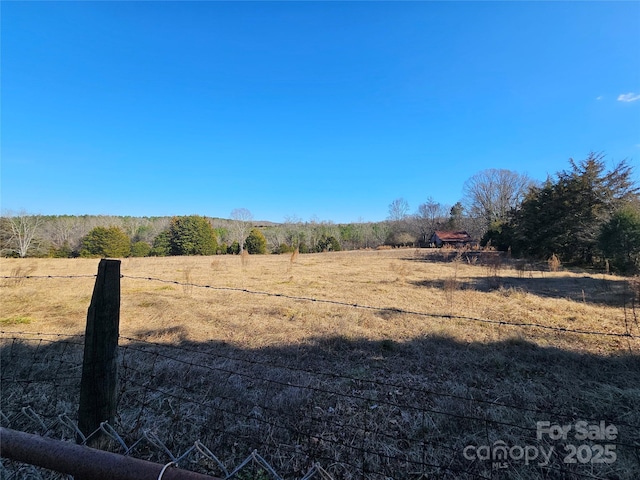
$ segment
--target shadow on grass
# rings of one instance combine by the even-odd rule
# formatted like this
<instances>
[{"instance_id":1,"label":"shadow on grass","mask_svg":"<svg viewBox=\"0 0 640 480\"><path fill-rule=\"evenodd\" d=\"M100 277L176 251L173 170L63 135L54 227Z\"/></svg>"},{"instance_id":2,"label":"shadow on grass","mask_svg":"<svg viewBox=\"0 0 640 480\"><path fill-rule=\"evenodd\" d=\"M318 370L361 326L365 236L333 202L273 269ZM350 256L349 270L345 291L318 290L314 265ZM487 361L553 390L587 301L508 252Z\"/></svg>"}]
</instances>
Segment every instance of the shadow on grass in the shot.
<instances>
[{"instance_id":1,"label":"shadow on grass","mask_svg":"<svg viewBox=\"0 0 640 480\"><path fill-rule=\"evenodd\" d=\"M375 341L340 336L320 337L302 345L276 345L255 350L242 349L223 342L186 342L178 330L146 330L134 338L121 338L119 403L116 428L131 446L146 431L153 431L176 456L199 439L230 467L238 464L255 448L285 478L300 478L317 461L336 478L416 478L423 473L432 478L474 478L480 475L498 478L578 478L582 472L607 478L639 478L640 410L640 355L634 354L604 356L539 346L517 336L495 343L463 342L437 335L400 342L389 340ZM34 430L34 423L20 415L20 409L28 405L48 420L63 412L75 419L82 357L82 341L9 338L5 335L0 349L3 423L12 428ZM565 445L585 442L536 438L536 421L573 426L579 419L598 426L600 421L615 425L619 433L615 440L617 460L611 464L564 464ZM548 467L511 457L507 468L496 473L493 461L467 458L462 454L466 446L492 445L500 440L511 446L553 447L556 453ZM133 456L164 462L167 456L148 446L133 452ZM174 344L161 344L174 332ZM217 476L224 472L203 469Z\"/></svg>"},{"instance_id":2,"label":"shadow on grass","mask_svg":"<svg viewBox=\"0 0 640 480\"><path fill-rule=\"evenodd\" d=\"M470 279L461 279L456 282L460 289L469 289L486 292L501 288L518 290L542 297L551 298L560 298L580 302L618 307L626 306L630 308L634 305L638 308L637 293L633 290L630 281L606 278L595 278L587 276L580 277L572 276L558 276L534 277L502 275L498 274ZM446 279L436 279L411 282L417 286L422 287L443 289Z\"/></svg>"}]
</instances>

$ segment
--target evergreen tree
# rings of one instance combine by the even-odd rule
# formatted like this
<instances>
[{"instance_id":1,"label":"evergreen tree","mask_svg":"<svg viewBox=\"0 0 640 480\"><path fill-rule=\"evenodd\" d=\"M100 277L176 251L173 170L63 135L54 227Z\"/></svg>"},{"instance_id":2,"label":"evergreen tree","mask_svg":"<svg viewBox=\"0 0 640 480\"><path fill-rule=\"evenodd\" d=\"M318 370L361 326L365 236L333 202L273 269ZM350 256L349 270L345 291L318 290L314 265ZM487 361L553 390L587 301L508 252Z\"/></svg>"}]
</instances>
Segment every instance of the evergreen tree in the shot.
<instances>
[{"instance_id":1,"label":"evergreen tree","mask_svg":"<svg viewBox=\"0 0 640 480\"><path fill-rule=\"evenodd\" d=\"M85 257L105 257L120 258L129 256L131 245L130 239L123 230L118 227L113 226L111 227L95 227L83 238L80 256Z\"/></svg>"},{"instance_id":2,"label":"evergreen tree","mask_svg":"<svg viewBox=\"0 0 640 480\"><path fill-rule=\"evenodd\" d=\"M532 187L518 210L512 212L506 225L502 225L501 242L509 245L514 253L545 259L556 253L566 263L591 264L599 252L599 236L602 227L621 206L638 197L640 189L632 182L632 169L624 160L607 173L602 154L591 153L584 161L578 163L570 159L571 170L559 172L556 182L549 179L540 187Z\"/></svg>"},{"instance_id":3,"label":"evergreen tree","mask_svg":"<svg viewBox=\"0 0 640 480\"><path fill-rule=\"evenodd\" d=\"M462 221L464 213L464 208L461 202L457 202L456 204L451 207L450 212L449 218L446 224L446 229L451 230L456 230L462 228Z\"/></svg>"},{"instance_id":4,"label":"evergreen tree","mask_svg":"<svg viewBox=\"0 0 640 480\"><path fill-rule=\"evenodd\" d=\"M150 256L168 256L170 253L171 237L171 233L169 229L167 229L159 233L154 240L151 250L149 253Z\"/></svg>"},{"instance_id":5,"label":"evergreen tree","mask_svg":"<svg viewBox=\"0 0 640 480\"><path fill-rule=\"evenodd\" d=\"M144 257L149 255L152 247L147 242L141 241L137 241L131 245L131 257Z\"/></svg>"},{"instance_id":6,"label":"evergreen tree","mask_svg":"<svg viewBox=\"0 0 640 480\"><path fill-rule=\"evenodd\" d=\"M217 248L217 241L215 231L207 219L201 216L194 215L190 216L176 217L171 220L169 228L169 253L172 255L215 255Z\"/></svg>"},{"instance_id":7,"label":"evergreen tree","mask_svg":"<svg viewBox=\"0 0 640 480\"><path fill-rule=\"evenodd\" d=\"M316 245L316 252L336 251L340 251L341 247L340 242L333 236L328 236L323 234L318 241Z\"/></svg>"},{"instance_id":8,"label":"evergreen tree","mask_svg":"<svg viewBox=\"0 0 640 480\"><path fill-rule=\"evenodd\" d=\"M637 204L636 206L628 205L616 212L607 223L603 225L599 238L600 247L606 258L610 260L613 269L622 273L634 273L640 270L640 208Z\"/></svg>"},{"instance_id":9,"label":"evergreen tree","mask_svg":"<svg viewBox=\"0 0 640 480\"><path fill-rule=\"evenodd\" d=\"M227 249L227 253L230 254L236 255L240 253L240 246L238 242L237 241L233 241L228 247Z\"/></svg>"},{"instance_id":10,"label":"evergreen tree","mask_svg":"<svg viewBox=\"0 0 640 480\"><path fill-rule=\"evenodd\" d=\"M257 228L253 228L250 232L245 241L244 247L249 254L266 254L267 241L263 233Z\"/></svg>"}]
</instances>

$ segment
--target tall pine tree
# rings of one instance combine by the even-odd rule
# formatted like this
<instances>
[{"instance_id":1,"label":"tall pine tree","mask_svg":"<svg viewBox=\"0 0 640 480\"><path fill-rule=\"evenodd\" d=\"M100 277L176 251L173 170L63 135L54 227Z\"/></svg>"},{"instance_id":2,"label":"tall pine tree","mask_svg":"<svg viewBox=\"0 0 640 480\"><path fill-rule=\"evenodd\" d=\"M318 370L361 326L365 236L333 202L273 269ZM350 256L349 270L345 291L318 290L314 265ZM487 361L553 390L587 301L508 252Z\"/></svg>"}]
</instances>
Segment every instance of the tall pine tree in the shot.
<instances>
[{"instance_id":1,"label":"tall pine tree","mask_svg":"<svg viewBox=\"0 0 640 480\"><path fill-rule=\"evenodd\" d=\"M532 188L518 210L511 213L509 220L500 230L502 244L510 245L514 253L544 259L556 253L565 263L590 264L599 252L599 241L601 229L622 206L637 198L640 190L634 183L632 177L633 169L624 160L607 172L603 154L591 153L586 159L580 162L570 161L571 169L558 173L555 183L550 177L542 186Z\"/></svg>"}]
</instances>

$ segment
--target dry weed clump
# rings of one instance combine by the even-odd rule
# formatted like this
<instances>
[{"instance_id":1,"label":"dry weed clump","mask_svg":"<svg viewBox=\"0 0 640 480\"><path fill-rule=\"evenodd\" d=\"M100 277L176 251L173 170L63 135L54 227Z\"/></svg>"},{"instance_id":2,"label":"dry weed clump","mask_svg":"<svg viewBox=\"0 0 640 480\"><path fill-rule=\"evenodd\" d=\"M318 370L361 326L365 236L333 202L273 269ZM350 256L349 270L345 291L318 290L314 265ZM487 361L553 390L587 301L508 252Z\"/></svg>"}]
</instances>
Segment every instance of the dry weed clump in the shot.
<instances>
[{"instance_id":1,"label":"dry weed clump","mask_svg":"<svg viewBox=\"0 0 640 480\"><path fill-rule=\"evenodd\" d=\"M8 287L15 286L20 286L24 284L25 278L33 274L37 269L36 263L30 263L32 264L19 265L11 269L9 276L15 278L8 278L4 279L3 285Z\"/></svg>"},{"instance_id":2,"label":"dry weed clump","mask_svg":"<svg viewBox=\"0 0 640 480\"><path fill-rule=\"evenodd\" d=\"M297 260L299 255L299 247L297 246L291 254L290 259L290 264L294 264Z\"/></svg>"},{"instance_id":3,"label":"dry weed clump","mask_svg":"<svg viewBox=\"0 0 640 480\"><path fill-rule=\"evenodd\" d=\"M472 255L468 254L464 256L467 263L468 264L474 266L476 265L478 260L478 256L476 255Z\"/></svg>"},{"instance_id":4,"label":"dry weed clump","mask_svg":"<svg viewBox=\"0 0 640 480\"><path fill-rule=\"evenodd\" d=\"M294 265L298 259L299 253L299 247L297 246L291 254L289 258L289 264L287 270L288 274L292 270Z\"/></svg>"},{"instance_id":5,"label":"dry weed clump","mask_svg":"<svg viewBox=\"0 0 640 480\"><path fill-rule=\"evenodd\" d=\"M524 278L526 272L530 278L532 276L532 267L530 263L525 260L519 259L514 262L513 266L517 273L518 278Z\"/></svg>"},{"instance_id":6,"label":"dry weed clump","mask_svg":"<svg viewBox=\"0 0 640 480\"><path fill-rule=\"evenodd\" d=\"M249 252L245 249L242 249L240 256L241 258L241 263L243 270L247 268L249 264L249 260L250 256Z\"/></svg>"},{"instance_id":7,"label":"dry weed clump","mask_svg":"<svg viewBox=\"0 0 640 480\"><path fill-rule=\"evenodd\" d=\"M500 252L484 252L482 261L486 274L486 282L489 289L499 289L502 285L500 277L500 273L503 267L503 261Z\"/></svg>"},{"instance_id":8,"label":"dry weed clump","mask_svg":"<svg viewBox=\"0 0 640 480\"><path fill-rule=\"evenodd\" d=\"M394 262L390 264L390 268L393 272L397 274L396 282L405 281L408 275L410 274L411 270L407 264L405 263Z\"/></svg>"},{"instance_id":9,"label":"dry weed clump","mask_svg":"<svg viewBox=\"0 0 640 480\"><path fill-rule=\"evenodd\" d=\"M561 262L559 258L556 254L553 254L547 261L548 266L550 272L557 272L559 271L561 266Z\"/></svg>"},{"instance_id":10,"label":"dry weed clump","mask_svg":"<svg viewBox=\"0 0 640 480\"><path fill-rule=\"evenodd\" d=\"M188 265L183 268L182 273L183 273L182 278L183 282L182 283L182 288L185 295L190 297L192 295L194 286L193 283L193 278L192 278L194 267L193 265Z\"/></svg>"},{"instance_id":11,"label":"dry weed clump","mask_svg":"<svg viewBox=\"0 0 640 480\"><path fill-rule=\"evenodd\" d=\"M458 280L458 272L460 268L462 261L462 252L458 251L456 255L452 261L453 269L453 273L444 280L443 284L443 288L448 306L449 313L453 315L454 306L455 292L460 289L460 283Z\"/></svg>"}]
</instances>

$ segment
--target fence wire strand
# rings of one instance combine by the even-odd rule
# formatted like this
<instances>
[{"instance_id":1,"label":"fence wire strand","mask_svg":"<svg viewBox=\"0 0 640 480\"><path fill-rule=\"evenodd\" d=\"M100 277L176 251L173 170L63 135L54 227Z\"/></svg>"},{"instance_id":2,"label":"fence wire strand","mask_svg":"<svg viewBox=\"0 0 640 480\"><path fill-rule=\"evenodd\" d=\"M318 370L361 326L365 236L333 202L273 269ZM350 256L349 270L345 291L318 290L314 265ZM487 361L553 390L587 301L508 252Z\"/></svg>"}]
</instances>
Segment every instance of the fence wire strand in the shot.
<instances>
[{"instance_id":1,"label":"fence wire strand","mask_svg":"<svg viewBox=\"0 0 640 480\"><path fill-rule=\"evenodd\" d=\"M464 468L458 463L442 459L460 456L461 445L454 440L434 436L433 422L443 425L463 422L467 428L484 430L485 443L490 444L495 437L520 431L519 438L534 439L536 429L531 425L495 420L486 415L451 412L431 407L427 399L440 396L471 404L467 412L473 412L484 406L498 406L523 412L522 422L531 414L546 414L566 418L566 413L530 409L398 385L386 385L382 382L260 362L254 359L240 359L208 352L189 350L190 358L184 359L183 347L158 344L121 336L120 354L122 411L129 409L128 402L133 399L135 422L128 422L124 412L120 413L119 425L102 424L100 429L113 440L114 449L123 454L194 467L206 465L208 472L228 478L243 477L248 470L265 472L273 478L398 478L398 468L431 478L493 478L495 472L479 469L473 463ZM34 361L27 369L29 377L16 379L3 362L2 383L5 390L14 385L37 386L48 381L39 377L38 358L51 363L50 347L69 356L79 353L82 344L77 336L63 343L26 332L25 337L3 338L3 354L32 341ZM8 411L4 397L0 415L3 425L60 437L75 438L80 433L73 419L74 412L40 414L32 405L23 405L16 411ZM403 415L416 417L422 426L422 437L384 429L393 423L377 424L380 418L401 419ZM297 408L282 408L272 402L273 396L286 389L309 393L308 401ZM401 387L423 399L424 403L372 397L373 387L393 389ZM569 470L563 465L549 465L545 471L569 478L605 478L586 471ZM625 424L629 429L636 429L629 439L613 442L618 449L637 456L640 445L637 426ZM168 432L187 422L196 422L204 418L207 425L192 429L178 442L175 435L163 438L157 431ZM223 445L210 445L211 438L232 438L238 447L249 448L250 455L244 457ZM302 454L307 459L305 470L297 474L287 468L292 464L278 459ZM278 444L273 438L280 430L291 438L307 437L303 445ZM338 410L341 403L346 417L316 408L330 398ZM32 469L20 467L5 478L23 478L27 474L39 479ZM208 381L217 382L219 389L215 392L203 392L200 387ZM416 449L415 455L395 446L399 440ZM69 362L69 358L60 358L59 365L52 370L60 373ZM323 385L327 376L340 381L333 387ZM235 396L251 389L261 391L253 396ZM230 457L234 467L228 467L219 459ZM205 441L191 435L211 432ZM269 432L265 438L250 438L262 431ZM250 370L256 365L265 369L264 374ZM347 451L337 459L330 452ZM180 382L167 381L172 375L180 378ZM196 412L196 419L189 419L187 412ZM432 461L435 451L441 462ZM341 432L340 437L323 432ZM349 387L345 390L337 387L345 384ZM395 463L395 470L385 470ZM93 434L83 437L85 443ZM195 454L200 460L190 460ZM264 376L270 371L274 377ZM57 383L56 377L48 380Z\"/></svg>"},{"instance_id":2,"label":"fence wire strand","mask_svg":"<svg viewBox=\"0 0 640 480\"><path fill-rule=\"evenodd\" d=\"M84 436L76 422L84 336L22 332L0 332L0 383L0 424L7 427L85 444L96 434L110 438L110 448L122 454L178 466L229 479L291 479L310 480L420 478L505 478L504 472L485 460L462 461L463 447L473 444L495 445L499 441L539 442L535 420L584 421L595 423L603 418L580 411L522 405L487 398L484 389L464 394L431 388L292 365L247 354L241 357L209 346L168 345L120 335L119 356L120 383L117 417L113 424L105 422L96 431ZM517 474L524 478L628 478L640 478L640 426L619 412L614 424L625 431L610 443L625 462L623 471L614 466L596 471L592 465L564 464L557 459L548 465L531 465ZM125 279L158 282L188 287L270 297L433 318L450 319L511 327L534 328L571 334L638 339L628 328L625 333L592 331L549 326L532 322L523 323L425 312L239 288L221 287L142 276L120 275ZM68 477L3 459L0 468L1 479L44 478ZM0 276L5 279L93 278L97 275Z\"/></svg>"},{"instance_id":3,"label":"fence wire strand","mask_svg":"<svg viewBox=\"0 0 640 480\"><path fill-rule=\"evenodd\" d=\"M395 307L381 307L335 300L291 295L287 294L254 290L232 287L223 287L149 277L125 275L121 275L121 278L151 281L178 285L184 287L207 289L217 291L228 291L260 296L277 297L293 300L335 305L346 307L399 314L404 314L432 318L441 318L474 322L503 326L535 328L566 333L601 336L619 337L636 339L640 337L632 334L628 331L623 333L582 330L551 326L530 322L509 322L500 320L454 315L442 313L431 313L411 310Z\"/></svg>"}]
</instances>

